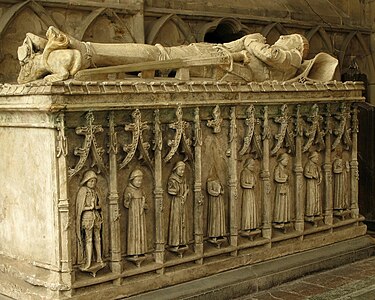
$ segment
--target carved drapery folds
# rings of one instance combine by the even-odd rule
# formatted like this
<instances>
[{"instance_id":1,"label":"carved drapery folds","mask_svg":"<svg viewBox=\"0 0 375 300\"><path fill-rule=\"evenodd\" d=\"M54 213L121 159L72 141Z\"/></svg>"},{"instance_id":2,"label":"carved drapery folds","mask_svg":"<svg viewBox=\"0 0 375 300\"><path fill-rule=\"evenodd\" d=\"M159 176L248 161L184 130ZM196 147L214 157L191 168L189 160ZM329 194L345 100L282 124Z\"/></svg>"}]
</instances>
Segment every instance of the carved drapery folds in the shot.
<instances>
[{"instance_id":1,"label":"carved drapery folds","mask_svg":"<svg viewBox=\"0 0 375 300\"><path fill-rule=\"evenodd\" d=\"M358 165L355 146L358 129L357 109L351 104L289 104L217 105L212 112L212 106L196 106L171 108L124 110L102 112L88 112L77 127L69 125L74 113L69 112L56 118L58 159L65 157L68 165L75 165L69 171L68 189L77 203L80 189L88 188L77 179L90 171L97 177L95 188L104 200L93 214L99 216L93 221L80 217L75 227L83 234L90 235L83 223L94 222L90 248L78 239L74 244L81 243L83 256L81 270L86 271L98 264L104 269L95 269L92 275L110 272L126 277L133 263L138 267L136 273L141 274L151 267L161 273L170 265L178 266L187 261L204 262L207 251L214 257L216 252L238 255L240 250L301 235L312 230L318 232L329 226L358 222L357 183ZM99 249L94 239L99 240L102 245ZM117 150L122 140L123 151ZM72 260L79 266L78 257ZM109 149L105 155L103 144ZM224 150L214 146L220 144Z\"/></svg>"}]
</instances>

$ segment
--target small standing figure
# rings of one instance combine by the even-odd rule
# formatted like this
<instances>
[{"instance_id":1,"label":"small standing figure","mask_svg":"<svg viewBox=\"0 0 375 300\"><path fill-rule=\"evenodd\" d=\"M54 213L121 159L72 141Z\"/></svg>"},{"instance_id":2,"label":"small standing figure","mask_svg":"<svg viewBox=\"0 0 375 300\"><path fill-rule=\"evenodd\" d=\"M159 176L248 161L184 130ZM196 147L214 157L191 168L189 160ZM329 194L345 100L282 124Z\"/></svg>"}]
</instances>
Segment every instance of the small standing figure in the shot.
<instances>
[{"instance_id":1,"label":"small standing figure","mask_svg":"<svg viewBox=\"0 0 375 300\"><path fill-rule=\"evenodd\" d=\"M289 176L287 167L289 162L289 156L287 153L283 153L278 156L277 160L277 164L274 170L274 179L276 183L275 199L274 208L273 226L276 228L282 228L285 230L287 225L289 225L291 220L291 206L289 186Z\"/></svg>"},{"instance_id":2,"label":"small standing figure","mask_svg":"<svg viewBox=\"0 0 375 300\"><path fill-rule=\"evenodd\" d=\"M334 188L334 200L333 198L334 206L334 213L341 215L349 208L347 191L346 187L347 187L346 177L347 171L347 166L341 158L337 157L333 162L333 166Z\"/></svg>"},{"instance_id":3,"label":"small standing figure","mask_svg":"<svg viewBox=\"0 0 375 300\"><path fill-rule=\"evenodd\" d=\"M78 191L76 199L77 235L80 246L84 253L85 259L85 264L79 268L83 271L90 272L95 276L97 271L104 267L105 265L102 259L101 242L101 231L103 220L102 222L101 209L101 200L96 187L97 183L97 176L95 172L91 170L85 172ZM96 265L92 264L94 254L93 245L95 246Z\"/></svg>"},{"instance_id":4,"label":"small standing figure","mask_svg":"<svg viewBox=\"0 0 375 300\"><path fill-rule=\"evenodd\" d=\"M185 174L185 170L186 164L182 161L178 161L174 167L170 176L168 180L168 184L167 189L168 194L172 196L170 210L169 235L168 243L172 252L179 253L181 257L183 253L188 249L188 242L187 213L187 209L186 204L187 196L189 192L189 188L186 182Z\"/></svg>"},{"instance_id":5,"label":"small standing figure","mask_svg":"<svg viewBox=\"0 0 375 300\"><path fill-rule=\"evenodd\" d=\"M207 181L207 193L209 194L208 211L208 234L210 242L217 245L217 247L220 247L221 243L225 241L226 229L225 222L226 224L225 212L225 208L223 196L224 190L221 184L218 179L210 178Z\"/></svg>"},{"instance_id":6,"label":"small standing figure","mask_svg":"<svg viewBox=\"0 0 375 300\"><path fill-rule=\"evenodd\" d=\"M141 262L145 259L145 254L147 251L147 246L146 223L145 212L148 208L142 188L143 178L143 172L137 168L130 175L128 184L124 192L124 205L128 210L128 221L127 244L127 250L128 260L135 262L139 268Z\"/></svg>"},{"instance_id":7,"label":"small standing figure","mask_svg":"<svg viewBox=\"0 0 375 300\"><path fill-rule=\"evenodd\" d=\"M241 235L246 236L252 237L260 232L258 229L259 224L258 215L258 211L257 202L255 194L256 179L255 170L255 160L252 158L248 158L245 163L243 171L241 173L240 180L241 186L243 190L242 197L242 225L241 227L242 231Z\"/></svg>"},{"instance_id":8,"label":"small standing figure","mask_svg":"<svg viewBox=\"0 0 375 300\"><path fill-rule=\"evenodd\" d=\"M322 178L320 167L318 164L319 158L319 152L314 151L309 154L309 159L304 168L304 175L306 179L306 199L305 218L307 221L314 222L315 227L318 224L315 222L322 218L322 207L320 197L320 185Z\"/></svg>"}]
</instances>

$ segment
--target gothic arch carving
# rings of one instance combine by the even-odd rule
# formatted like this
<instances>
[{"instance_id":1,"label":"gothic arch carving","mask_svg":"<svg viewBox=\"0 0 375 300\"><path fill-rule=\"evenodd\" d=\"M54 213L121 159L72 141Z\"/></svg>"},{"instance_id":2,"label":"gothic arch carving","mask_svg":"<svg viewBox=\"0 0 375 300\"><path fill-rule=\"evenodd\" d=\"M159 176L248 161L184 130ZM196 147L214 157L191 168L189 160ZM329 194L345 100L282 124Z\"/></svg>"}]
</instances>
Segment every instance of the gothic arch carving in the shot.
<instances>
[{"instance_id":1,"label":"gothic arch carving","mask_svg":"<svg viewBox=\"0 0 375 300\"><path fill-rule=\"evenodd\" d=\"M279 23L270 23L272 24L268 24L262 31L262 35L266 37L268 36L268 34L273 30L271 29L276 29L280 34L284 35L288 34L288 33L284 26Z\"/></svg>"},{"instance_id":2,"label":"gothic arch carving","mask_svg":"<svg viewBox=\"0 0 375 300\"><path fill-rule=\"evenodd\" d=\"M323 27L319 26L316 26L316 27L310 30L306 35L307 40L310 42L312 38L315 34L319 34L327 50L332 54L334 51L333 46L331 40L329 36Z\"/></svg>"},{"instance_id":3,"label":"gothic arch carving","mask_svg":"<svg viewBox=\"0 0 375 300\"><path fill-rule=\"evenodd\" d=\"M122 28L125 28L128 34L132 41L132 42L136 42L136 40L133 35L131 31L112 8L102 8L104 7L93 10L84 20L83 20L80 27L75 29L75 37L79 39L79 40L83 40L86 33L90 26L94 24L94 23L100 16L105 15L110 19L114 19L114 22L120 24Z\"/></svg>"},{"instance_id":4,"label":"gothic arch carving","mask_svg":"<svg viewBox=\"0 0 375 300\"><path fill-rule=\"evenodd\" d=\"M94 10L82 21L81 26L76 28L75 33L75 37L80 40L82 40L84 36L84 35L91 24L101 15L108 9L106 8L99 8L95 10Z\"/></svg>"},{"instance_id":5,"label":"gothic arch carving","mask_svg":"<svg viewBox=\"0 0 375 300\"><path fill-rule=\"evenodd\" d=\"M247 34L251 32L250 31L248 27L240 22L238 19L228 17L224 17L216 20L212 22L206 24L202 27L198 33L197 37L197 41L200 42L204 41L205 37L205 35L209 32L213 31L221 24L225 24L229 26L232 29L233 33L237 33L241 31Z\"/></svg>"},{"instance_id":6,"label":"gothic arch carving","mask_svg":"<svg viewBox=\"0 0 375 300\"><path fill-rule=\"evenodd\" d=\"M0 21L0 40L2 39L5 32L8 27L11 23L24 9L29 8L48 26L54 25L52 26L58 27L54 20L50 17L48 13L44 8L44 7L37 3L33 1L26 1L21 3L16 4L11 7L1 16Z\"/></svg>"},{"instance_id":7,"label":"gothic arch carving","mask_svg":"<svg viewBox=\"0 0 375 300\"><path fill-rule=\"evenodd\" d=\"M339 58L339 62L340 70L342 70L343 65L345 57L347 53L348 48L351 42L356 37L361 47L364 51L364 55L369 58L368 59L369 65L370 65L372 70L374 69L374 64L370 51L367 46L366 42L365 42L361 33L356 31L353 31L348 34L343 43L341 48Z\"/></svg>"},{"instance_id":8,"label":"gothic arch carving","mask_svg":"<svg viewBox=\"0 0 375 300\"><path fill-rule=\"evenodd\" d=\"M155 40L163 26L169 21L172 21L181 32L189 43L192 43L196 41L195 38L192 33L190 28L181 18L174 14L169 14L158 19L153 25L150 31L147 35L146 39L146 43L151 44L155 44Z\"/></svg>"}]
</instances>

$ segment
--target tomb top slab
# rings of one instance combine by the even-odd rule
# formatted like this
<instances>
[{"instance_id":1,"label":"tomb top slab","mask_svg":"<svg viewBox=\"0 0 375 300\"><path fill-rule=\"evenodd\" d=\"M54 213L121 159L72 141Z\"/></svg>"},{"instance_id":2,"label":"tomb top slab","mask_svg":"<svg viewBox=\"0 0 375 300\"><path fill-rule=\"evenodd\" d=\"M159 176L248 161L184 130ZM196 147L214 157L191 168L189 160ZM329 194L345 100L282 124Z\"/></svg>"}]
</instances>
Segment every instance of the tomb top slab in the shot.
<instances>
[{"instance_id":1,"label":"tomb top slab","mask_svg":"<svg viewBox=\"0 0 375 300\"><path fill-rule=\"evenodd\" d=\"M332 101L355 102L366 101L362 95L364 88L363 82L342 82L334 81L323 83L292 83L286 84L275 82L253 83L240 83L205 81L176 81L132 81L82 82L70 81L54 83L30 83L22 85L16 85L6 84L0 85L0 110L14 110L12 109L47 111L51 112L63 110L85 110L122 109L126 107L158 108L169 107L174 105L197 106L256 104L262 105L281 104L327 103Z\"/></svg>"}]
</instances>

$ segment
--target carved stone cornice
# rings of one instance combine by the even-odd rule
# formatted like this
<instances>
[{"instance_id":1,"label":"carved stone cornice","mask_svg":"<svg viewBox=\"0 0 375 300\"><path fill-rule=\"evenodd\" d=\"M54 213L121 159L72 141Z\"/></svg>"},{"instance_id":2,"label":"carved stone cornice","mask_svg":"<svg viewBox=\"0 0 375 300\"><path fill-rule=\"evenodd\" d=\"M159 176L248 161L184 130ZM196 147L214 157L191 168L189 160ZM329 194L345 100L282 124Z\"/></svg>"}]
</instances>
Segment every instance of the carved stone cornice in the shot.
<instances>
[{"instance_id":1,"label":"carved stone cornice","mask_svg":"<svg viewBox=\"0 0 375 300\"><path fill-rule=\"evenodd\" d=\"M82 81L82 82L67 80L69 81L50 83L36 82L25 84L16 85L10 84L0 84L0 97L4 96L27 95L78 95L117 94L140 93L154 94L161 93L188 93L192 92L196 93L215 92L222 93L235 92L251 92L255 93L272 92L304 92L331 91L329 92L355 90L362 91L364 87L362 82L342 82L332 81L324 83L311 83L311 82L287 84L280 82L267 83L269 82L257 83L253 82L249 83L239 83L208 81L184 81L178 82L172 81L156 80L152 82L148 82L136 80L96 82L97 81Z\"/></svg>"}]
</instances>

